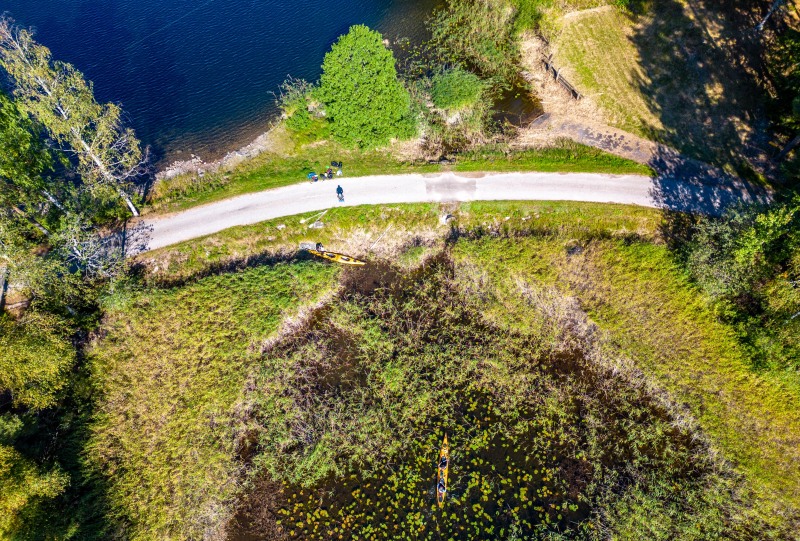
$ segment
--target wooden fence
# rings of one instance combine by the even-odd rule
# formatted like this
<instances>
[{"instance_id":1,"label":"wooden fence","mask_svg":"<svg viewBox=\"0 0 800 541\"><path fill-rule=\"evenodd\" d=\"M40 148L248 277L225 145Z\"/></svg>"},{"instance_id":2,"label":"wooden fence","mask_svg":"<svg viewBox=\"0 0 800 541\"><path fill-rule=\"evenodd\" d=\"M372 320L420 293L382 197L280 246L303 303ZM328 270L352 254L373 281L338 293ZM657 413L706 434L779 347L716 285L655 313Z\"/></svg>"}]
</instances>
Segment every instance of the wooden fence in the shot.
<instances>
[{"instance_id":1,"label":"wooden fence","mask_svg":"<svg viewBox=\"0 0 800 541\"><path fill-rule=\"evenodd\" d=\"M542 62L547 72L553 74L555 80L572 95L574 99L579 100L583 98L582 94L560 74L560 70L553 65L552 58L552 53L547 57L543 57Z\"/></svg>"}]
</instances>

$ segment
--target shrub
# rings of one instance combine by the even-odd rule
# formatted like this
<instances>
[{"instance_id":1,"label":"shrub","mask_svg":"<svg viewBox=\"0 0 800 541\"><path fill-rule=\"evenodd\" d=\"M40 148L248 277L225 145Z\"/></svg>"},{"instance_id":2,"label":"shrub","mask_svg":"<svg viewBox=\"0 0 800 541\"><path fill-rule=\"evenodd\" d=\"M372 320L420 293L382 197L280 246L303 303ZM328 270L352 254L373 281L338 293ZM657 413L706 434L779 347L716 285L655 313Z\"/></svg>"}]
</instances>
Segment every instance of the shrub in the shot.
<instances>
[{"instance_id":1,"label":"shrub","mask_svg":"<svg viewBox=\"0 0 800 541\"><path fill-rule=\"evenodd\" d=\"M319 96L325 106L333 138L348 146L375 147L386 144L394 137L409 137L413 132L413 123L410 113L410 98L408 92L398 80L394 56L383 44L381 34L362 25L355 25L336 42L324 58L320 83Z\"/></svg>"},{"instance_id":2,"label":"shrub","mask_svg":"<svg viewBox=\"0 0 800 541\"><path fill-rule=\"evenodd\" d=\"M54 405L58 393L67 383L69 372L75 361L75 351L68 339L66 326L52 314L29 311L21 322L17 323L6 317L0 315L0 391L6 390L10 392L16 405L37 409L43 409Z\"/></svg>"},{"instance_id":3,"label":"shrub","mask_svg":"<svg viewBox=\"0 0 800 541\"><path fill-rule=\"evenodd\" d=\"M435 107L454 110L465 108L474 104L480 99L484 86L478 76L462 69L457 68L437 75L433 78L432 97Z\"/></svg>"}]
</instances>

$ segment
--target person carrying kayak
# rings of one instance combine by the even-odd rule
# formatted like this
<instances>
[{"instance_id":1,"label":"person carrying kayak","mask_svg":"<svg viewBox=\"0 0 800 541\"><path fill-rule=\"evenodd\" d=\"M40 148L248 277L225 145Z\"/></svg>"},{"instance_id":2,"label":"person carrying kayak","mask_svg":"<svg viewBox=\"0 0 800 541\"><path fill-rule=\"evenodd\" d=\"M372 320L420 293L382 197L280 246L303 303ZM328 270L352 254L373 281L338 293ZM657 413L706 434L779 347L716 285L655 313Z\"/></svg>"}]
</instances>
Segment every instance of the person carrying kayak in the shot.
<instances>
[{"instance_id":1,"label":"person carrying kayak","mask_svg":"<svg viewBox=\"0 0 800 541\"><path fill-rule=\"evenodd\" d=\"M343 189L340 185L337 185L336 191L337 197L340 202L343 202L344 200Z\"/></svg>"}]
</instances>

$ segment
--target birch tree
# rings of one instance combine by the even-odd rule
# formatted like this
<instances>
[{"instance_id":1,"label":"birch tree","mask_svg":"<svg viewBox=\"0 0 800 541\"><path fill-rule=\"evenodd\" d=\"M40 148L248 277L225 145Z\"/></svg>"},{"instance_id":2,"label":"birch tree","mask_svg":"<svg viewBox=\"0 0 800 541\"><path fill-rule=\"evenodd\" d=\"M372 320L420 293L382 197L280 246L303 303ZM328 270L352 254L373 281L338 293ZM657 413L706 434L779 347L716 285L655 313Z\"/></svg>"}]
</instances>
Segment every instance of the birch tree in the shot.
<instances>
[{"instance_id":1,"label":"birch tree","mask_svg":"<svg viewBox=\"0 0 800 541\"><path fill-rule=\"evenodd\" d=\"M44 173L52 167L53 161L49 151L41 143L27 117L22 115L8 96L0 92L0 205L28 221L44 234L49 236L49 231L40 221L48 212L48 206L53 204L61 213L67 210L59 199L66 190L66 184L56 178L45 178Z\"/></svg>"},{"instance_id":2,"label":"birch tree","mask_svg":"<svg viewBox=\"0 0 800 541\"><path fill-rule=\"evenodd\" d=\"M755 30L758 32L762 32L766 23L769 19L781 6L785 0L773 0L767 13L760 22L756 25Z\"/></svg>"},{"instance_id":3,"label":"birch tree","mask_svg":"<svg viewBox=\"0 0 800 541\"><path fill-rule=\"evenodd\" d=\"M99 104L94 97L92 84L71 64L54 60L48 48L37 43L29 30L17 26L6 16L0 19L0 64L7 72L13 84L18 107L43 126L64 151L75 156L78 171L84 184L91 190L111 189L124 201L134 216L140 215L129 194L135 178L142 173L146 158L133 131L122 123L120 106L113 104Z\"/></svg>"}]
</instances>

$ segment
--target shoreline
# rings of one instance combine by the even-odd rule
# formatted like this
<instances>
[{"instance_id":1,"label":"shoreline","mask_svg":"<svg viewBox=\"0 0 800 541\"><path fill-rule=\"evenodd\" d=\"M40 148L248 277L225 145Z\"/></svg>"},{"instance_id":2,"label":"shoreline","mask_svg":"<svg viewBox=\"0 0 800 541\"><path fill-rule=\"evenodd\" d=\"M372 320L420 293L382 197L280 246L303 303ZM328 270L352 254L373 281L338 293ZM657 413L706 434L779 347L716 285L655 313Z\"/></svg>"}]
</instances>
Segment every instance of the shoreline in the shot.
<instances>
[{"instance_id":1,"label":"shoreline","mask_svg":"<svg viewBox=\"0 0 800 541\"><path fill-rule=\"evenodd\" d=\"M163 169L156 172L155 177L156 182L170 179L187 173L203 177L207 173L216 172L223 168L233 167L270 149L269 136L283 123L280 116L271 120L271 125L268 130L262 133L245 146L227 152L222 158L206 162L201 157L194 154L187 160L177 160L172 162Z\"/></svg>"}]
</instances>

